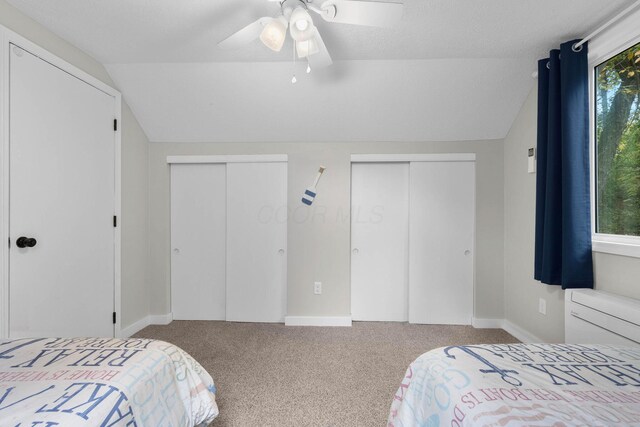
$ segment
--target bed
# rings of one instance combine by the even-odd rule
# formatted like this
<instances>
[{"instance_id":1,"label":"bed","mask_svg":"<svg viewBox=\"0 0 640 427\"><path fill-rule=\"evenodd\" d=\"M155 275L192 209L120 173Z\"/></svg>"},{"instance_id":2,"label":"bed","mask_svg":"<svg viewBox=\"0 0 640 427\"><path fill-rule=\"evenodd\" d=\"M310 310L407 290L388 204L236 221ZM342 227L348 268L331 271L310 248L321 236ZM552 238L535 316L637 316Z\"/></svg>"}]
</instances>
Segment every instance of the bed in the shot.
<instances>
[{"instance_id":1,"label":"bed","mask_svg":"<svg viewBox=\"0 0 640 427\"><path fill-rule=\"evenodd\" d=\"M37 338L0 341L0 426L22 427L85 426L187 426L206 425L218 415L213 380L200 364L178 347L165 342L147 339L79 338Z\"/></svg>"},{"instance_id":2,"label":"bed","mask_svg":"<svg viewBox=\"0 0 640 427\"><path fill-rule=\"evenodd\" d=\"M539 426L591 426L640 425L640 348L609 345L550 344L497 344L443 347L423 354L410 365L403 380L394 397L388 420L388 427L431 426L499 426L516 425Z\"/></svg>"},{"instance_id":3,"label":"bed","mask_svg":"<svg viewBox=\"0 0 640 427\"><path fill-rule=\"evenodd\" d=\"M565 293L565 344L509 344L450 346L427 352L412 363L394 397L388 420L388 427L473 426L587 426L640 425L640 300L592 289L566 289Z\"/></svg>"}]
</instances>

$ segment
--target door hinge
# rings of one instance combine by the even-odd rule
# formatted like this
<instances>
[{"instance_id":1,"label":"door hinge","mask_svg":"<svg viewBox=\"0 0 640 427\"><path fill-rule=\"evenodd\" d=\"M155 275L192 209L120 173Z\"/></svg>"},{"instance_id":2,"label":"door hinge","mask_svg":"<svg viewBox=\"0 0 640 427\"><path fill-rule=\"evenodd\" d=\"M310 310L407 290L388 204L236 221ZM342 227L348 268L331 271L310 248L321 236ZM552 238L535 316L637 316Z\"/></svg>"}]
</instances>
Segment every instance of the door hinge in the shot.
<instances>
[{"instance_id":1,"label":"door hinge","mask_svg":"<svg viewBox=\"0 0 640 427\"><path fill-rule=\"evenodd\" d=\"M113 218L113 227L117 227L117 216L114 215Z\"/></svg>"},{"instance_id":2,"label":"door hinge","mask_svg":"<svg viewBox=\"0 0 640 427\"><path fill-rule=\"evenodd\" d=\"M8 240L8 247L11 248L11 241L9 237Z\"/></svg>"},{"instance_id":3,"label":"door hinge","mask_svg":"<svg viewBox=\"0 0 640 427\"><path fill-rule=\"evenodd\" d=\"M116 312L113 312L113 324L116 324Z\"/></svg>"},{"instance_id":4,"label":"door hinge","mask_svg":"<svg viewBox=\"0 0 640 427\"><path fill-rule=\"evenodd\" d=\"M114 119L113 123L114 131L117 131L118 129L118 123L117 119Z\"/></svg>"}]
</instances>

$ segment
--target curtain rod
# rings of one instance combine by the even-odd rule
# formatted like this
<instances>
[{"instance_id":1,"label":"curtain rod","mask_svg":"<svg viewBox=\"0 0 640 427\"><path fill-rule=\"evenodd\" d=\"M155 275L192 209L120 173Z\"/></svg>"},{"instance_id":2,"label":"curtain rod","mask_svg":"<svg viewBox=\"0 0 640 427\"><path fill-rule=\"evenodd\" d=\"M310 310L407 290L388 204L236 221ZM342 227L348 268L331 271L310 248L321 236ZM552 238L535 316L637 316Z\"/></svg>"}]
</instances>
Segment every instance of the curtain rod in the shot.
<instances>
[{"instance_id":1,"label":"curtain rod","mask_svg":"<svg viewBox=\"0 0 640 427\"><path fill-rule=\"evenodd\" d=\"M580 41L574 44L572 48L577 49L587 42L612 25L640 5L640 0L638 0L632 4L599 27ZM532 78L537 78L538 72L536 71L532 73Z\"/></svg>"}]
</instances>

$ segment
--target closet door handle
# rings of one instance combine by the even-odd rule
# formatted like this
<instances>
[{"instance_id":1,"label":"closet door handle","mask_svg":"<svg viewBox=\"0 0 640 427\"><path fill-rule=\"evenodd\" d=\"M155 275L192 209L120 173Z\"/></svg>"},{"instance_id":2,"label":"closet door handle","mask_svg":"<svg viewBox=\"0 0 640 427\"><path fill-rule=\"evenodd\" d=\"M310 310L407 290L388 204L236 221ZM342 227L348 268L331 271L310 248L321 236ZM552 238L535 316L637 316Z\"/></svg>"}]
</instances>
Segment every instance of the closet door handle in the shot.
<instances>
[{"instance_id":1,"label":"closet door handle","mask_svg":"<svg viewBox=\"0 0 640 427\"><path fill-rule=\"evenodd\" d=\"M471 254L471 251L469 250L465 250L464 253L465 256L467 256Z\"/></svg>"},{"instance_id":2,"label":"closet door handle","mask_svg":"<svg viewBox=\"0 0 640 427\"><path fill-rule=\"evenodd\" d=\"M355 255L359 254L359 250L358 248L354 248L352 251L353 254Z\"/></svg>"},{"instance_id":3,"label":"closet door handle","mask_svg":"<svg viewBox=\"0 0 640 427\"><path fill-rule=\"evenodd\" d=\"M284 255L285 251L284 249L279 249L278 252L279 255Z\"/></svg>"}]
</instances>

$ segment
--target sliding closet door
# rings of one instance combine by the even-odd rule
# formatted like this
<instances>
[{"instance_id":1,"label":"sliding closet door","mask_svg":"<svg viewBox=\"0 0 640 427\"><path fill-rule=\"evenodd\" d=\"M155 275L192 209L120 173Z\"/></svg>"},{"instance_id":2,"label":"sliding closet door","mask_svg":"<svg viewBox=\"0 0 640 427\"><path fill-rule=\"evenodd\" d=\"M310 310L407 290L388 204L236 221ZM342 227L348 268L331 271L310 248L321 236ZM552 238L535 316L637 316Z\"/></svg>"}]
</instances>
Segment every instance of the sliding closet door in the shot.
<instances>
[{"instance_id":1,"label":"sliding closet door","mask_svg":"<svg viewBox=\"0 0 640 427\"><path fill-rule=\"evenodd\" d=\"M473 162L412 162L410 166L410 290L409 319L411 323L450 324L470 324L473 311L473 261L475 202L475 167Z\"/></svg>"},{"instance_id":2,"label":"sliding closet door","mask_svg":"<svg viewBox=\"0 0 640 427\"><path fill-rule=\"evenodd\" d=\"M179 320L225 320L226 276L226 166L222 164L173 164L171 169L171 301L173 318Z\"/></svg>"},{"instance_id":3,"label":"sliding closet door","mask_svg":"<svg viewBox=\"0 0 640 427\"><path fill-rule=\"evenodd\" d=\"M227 168L227 279L227 320L232 321L257 322L284 322L286 302L287 184L287 163L275 163L228 163Z\"/></svg>"},{"instance_id":4,"label":"sliding closet door","mask_svg":"<svg viewBox=\"0 0 640 427\"><path fill-rule=\"evenodd\" d=\"M352 243L351 268L351 303L353 320L364 321L407 321L408 261L409 183L409 163L353 163L352 170L351 239Z\"/></svg>"}]
</instances>

